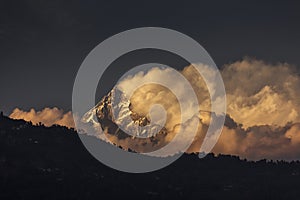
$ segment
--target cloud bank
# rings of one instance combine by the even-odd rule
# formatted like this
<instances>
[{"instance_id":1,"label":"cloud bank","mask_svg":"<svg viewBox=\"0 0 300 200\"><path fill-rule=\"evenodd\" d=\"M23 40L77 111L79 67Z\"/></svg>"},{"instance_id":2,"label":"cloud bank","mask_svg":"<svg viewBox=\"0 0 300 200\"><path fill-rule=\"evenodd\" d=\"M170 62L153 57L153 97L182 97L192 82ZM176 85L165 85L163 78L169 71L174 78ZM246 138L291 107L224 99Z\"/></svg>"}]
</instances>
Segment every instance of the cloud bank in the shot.
<instances>
[{"instance_id":1,"label":"cloud bank","mask_svg":"<svg viewBox=\"0 0 300 200\"><path fill-rule=\"evenodd\" d=\"M299 144L300 132L299 126L300 118L300 78L299 73L294 66L284 63L271 64L255 59L246 58L244 59L224 66L221 71L225 86L227 95L227 119L221 135L213 150L214 153L231 154L254 160L266 158L271 159L300 159L300 142ZM173 137L178 126L185 129L189 128L188 121L180 124L179 119L180 113L178 107L178 102L172 93L155 85L147 85L139 88L135 94L131 97L132 109L142 115L146 115L151 104L159 103L164 106L168 113L168 118L166 123L169 134L161 142L169 142ZM193 152L199 151L201 145L211 118L203 113L203 111L210 111L211 104L208 91L205 82L199 75L193 66L188 66L181 71L182 75L187 79L193 88L197 96L199 103L199 114L198 118L200 122L195 140L188 151ZM153 77L178 85L178 81L171 76L164 76L167 69L153 68L145 73L140 73L134 76L130 76L119 83L120 88L126 90L129 85L133 85L141 83L143 78L150 79ZM140 151L151 148L151 144L147 145L139 145L139 142L133 142L128 138L119 141L115 138L113 138L114 143ZM189 101L189 93L180 87L177 87L177 93L184 97L186 101ZM182 140L189 138L188 129L186 135ZM143 107L143 102L146 102L147 107ZM206 70L205 66L199 66ZM188 102L192 105L194 102ZM160 92L152 92L157 90Z\"/></svg>"},{"instance_id":2,"label":"cloud bank","mask_svg":"<svg viewBox=\"0 0 300 200\"><path fill-rule=\"evenodd\" d=\"M287 160L300 159L300 77L299 73L294 66L284 63L271 64L260 60L245 58L245 59L226 65L220 70L225 86L227 97L227 113L226 122L219 139L213 150L214 153L230 154L253 160L264 159L283 159ZM193 66L187 66L180 72L188 81L194 90L200 105L196 108L194 102L189 102L189 93L182 87L178 81L170 76L163 76L166 69L154 68L145 73L140 73L126 78L119 83L119 87L124 89L131 85L139 83L143 78L148 79L162 79L174 85L180 97L184 97L185 101L191 105L191 110L196 109L200 112L196 119L200 121L196 136L188 152L197 152L200 148L210 120L210 116L209 112L211 103L206 85ZM195 117L180 124L180 112L178 101L172 92L166 88L153 84L149 84L136 90L131 99L131 109L142 116L146 117L152 104L159 104L163 106L167 112L166 128L169 134L165 137L159 138L164 142L170 142L179 126L185 130L186 135L182 140L189 138L189 123L195 122ZM47 125L58 124L73 127L74 123L70 112L64 114L62 110L46 108L42 111L37 112L32 109L28 112L17 109L14 110L10 117L18 119L24 119L36 123L41 122ZM148 151L156 145L162 145L156 140L146 145L142 141L133 143L130 138L120 139L114 136L110 136L109 140L118 145L140 151Z\"/></svg>"},{"instance_id":3,"label":"cloud bank","mask_svg":"<svg viewBox=\"0 0 300 200\"><path fill-rule=\"evenodd\" d=\"M15 119L23 119L27 121L31 121L33 124L37 124L41 122L43 124L46 126L51 126L55 124L63 126L70 127L68 128L74 127L74 122L71 111L64 113L64 111L55 107L53 108L45 108L41 111L35 111L33 108L28 111L24 111L17 108L13 110L9 117Z\"/></svg>"}]
</instances>

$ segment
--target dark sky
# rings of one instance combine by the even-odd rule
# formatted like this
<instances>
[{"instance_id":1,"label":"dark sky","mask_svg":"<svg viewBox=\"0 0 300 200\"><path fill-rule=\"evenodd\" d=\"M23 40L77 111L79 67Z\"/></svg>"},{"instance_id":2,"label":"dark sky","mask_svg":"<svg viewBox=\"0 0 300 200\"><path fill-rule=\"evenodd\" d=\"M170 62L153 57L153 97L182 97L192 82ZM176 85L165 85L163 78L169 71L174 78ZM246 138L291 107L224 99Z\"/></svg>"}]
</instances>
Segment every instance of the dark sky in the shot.
<instances>
[{"instance_id":1,"label":"dark sky","mask_svg":"<svg viewBox=\"0 0 300 200\"><path fill-rule=\"evenodd\" d=\"M0 109L9 114L13 108L18 107L22 109L50 107L56 106L70 111L72 101L71 97L73 84L76 73L83 60L93 48L108 37L125 30L139 27L152 26L170 28L185 33L199 42L208 52L219 66L242 59L245 55L271 62L286 62L300 66L300 3L296 1L197 1L193 3L186 1L175 2L175 1L155 3L154 1L123 1L111 3L106 3L96 0L67 1L63 0L39 1L26 0L20 1L0 1ZM118 75L118 70L111 70L106 75L106 81ZM109 88L103 88L104 94ZM131 59L142 59L137 57Z\"/></svg>"}]
</instances>

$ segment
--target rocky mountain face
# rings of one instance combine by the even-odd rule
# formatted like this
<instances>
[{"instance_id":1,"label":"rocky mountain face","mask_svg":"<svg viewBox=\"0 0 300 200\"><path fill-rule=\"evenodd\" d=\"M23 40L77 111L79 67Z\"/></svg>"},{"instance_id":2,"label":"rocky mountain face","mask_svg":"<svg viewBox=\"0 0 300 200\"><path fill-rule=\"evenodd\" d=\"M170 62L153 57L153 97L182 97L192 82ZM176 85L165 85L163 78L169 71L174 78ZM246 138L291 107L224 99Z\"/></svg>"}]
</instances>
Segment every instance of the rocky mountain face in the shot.
<instances>
[{"instance_id":1,"label":"rocky mountain face","mask_svg":"<svg viewBox=\"0 0 300 200\"><path fill-rule=\"evenodd\" d=\"M84 115L81 122L87 123L91 123L95 126L100 125L102 130L111 137L115 138L118 140L130 140L136 146L142 144L144 147L148 145L155 146L159 143L165 139L163 139L168 133L166 128L155 124L151 124L151 120L147 117L133 111L130 101L120 90L114 88L105 96L101 100L98 104ZM113 143L118 143L118 141L114 140Z\"/></svg>"}]
</instances>

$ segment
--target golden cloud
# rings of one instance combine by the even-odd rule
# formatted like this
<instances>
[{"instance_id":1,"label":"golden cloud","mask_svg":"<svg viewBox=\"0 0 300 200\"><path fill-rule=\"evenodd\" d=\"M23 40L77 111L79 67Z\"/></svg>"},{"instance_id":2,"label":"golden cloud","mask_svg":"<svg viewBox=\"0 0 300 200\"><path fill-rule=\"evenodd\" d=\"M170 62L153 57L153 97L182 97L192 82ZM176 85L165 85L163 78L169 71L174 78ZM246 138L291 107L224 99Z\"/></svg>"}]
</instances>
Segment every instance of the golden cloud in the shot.
<instances>
[{"instance_id":1,"label":"golden cloud","mask_svg":"<svg viewBox=\"0 0 300 200\"><path fill-rule=\"evenodd\" d=\"M271 64L259 60L246 58L240 61L225 65L220 72L223 78L227 95L227 115L226 122L219 139L213 150L214 153L237 155L245 158L254 160L266 158L271 159L282 159L291 160L300 158L300 77L294 66L285 63ZM190 119L178 125L180 118L180 110L178 106L178 102L173 93L161 86L153 84L147 85L138 89L131 98L131 106L133 111L142 115L147 115L150 105L160 103L168 113L167 118L166 126L169 136L159 138L161 141L155 141L157 147L162 146L171 140L179 126L184 129L186 133L182 140L189 139L189 124L199 120L199 125L196 137L187 152L196 152L199 150L208 127L210 120L210 98L207 88L203 79L198 75L193 66L188 66L181 71L182 75L188 80L197 95L199 106L189 102L189 94L185 92L185 88L181 86L173 77L163 76L162 71L167 69L154 68L145 73L139 73L123 80L119 83L119 87L124 89L129 88L136 84L140 83L142 79L150 79L154 77L157 79L162 79L178 86L176 92L191 105L191 109L195 109L199 110L199 116L195 119ZM36 111L33 109L27 112L17 108L11 113L10 117L16 119L22 119L36 123L40 122L48 126L57 124L69 127L74 127L74 123L71 112L64 113L63 110L56 108L46 108L41 111ZM139 142L132 143L131 138L125 138L121 139L111 134L109 140L118 145L138 151L150 151L155 145L150 139L148 143L141 139L134 139Z\"/></svg>"},{"instance_id":2,"label":"golden cloud","mask_svg":"<svg viewBox=\"0 0 300 200\"><path fill-rule=\"evenodd\" d=\"M40 122L46 126L51 126L55 124L68 127L70 128L75 126L74 123L73 117L71 112L64 113L64 111L55 107L53 108L45 108L41 111L35 111L33 108L29 110L31 111L24 111L17 108L13 110L9 117L13 119L23 119L26 121L30 121L35 124L41 123Z\"/></svg>"}]
</instances>

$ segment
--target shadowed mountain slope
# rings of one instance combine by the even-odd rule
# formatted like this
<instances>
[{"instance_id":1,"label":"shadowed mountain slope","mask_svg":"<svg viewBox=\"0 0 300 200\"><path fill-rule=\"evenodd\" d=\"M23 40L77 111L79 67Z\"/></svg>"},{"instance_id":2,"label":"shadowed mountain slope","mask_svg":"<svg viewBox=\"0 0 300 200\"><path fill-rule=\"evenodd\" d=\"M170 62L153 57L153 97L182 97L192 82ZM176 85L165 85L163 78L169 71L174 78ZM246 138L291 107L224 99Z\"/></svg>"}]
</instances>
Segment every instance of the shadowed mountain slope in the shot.
<instances>
[{"instance_id":1,"label":"shadowed mountain slope","mask_svg":"<svg viewBox=\"0 0 300 200\"><path fill-rule=\"evenodd\" d=\"M33 125L22 120L13 120L1 115L0 123L0 199L99 199L103 198L122 199L189 199L193 198L206 199L300 199L300 165L299 161L290 163L282 161L273 162L264 160L256 162L249 162L245 160L241 160L237 157L221 155L217 156L210 154L203 159L199 159L196 154L185 154L178 160L164 169L154 172L142 174L132 174L120 172L103 165L91 156L85 148L74 130L59 126L46 127L42 125Z\"/></svg>"}]
</instances>

